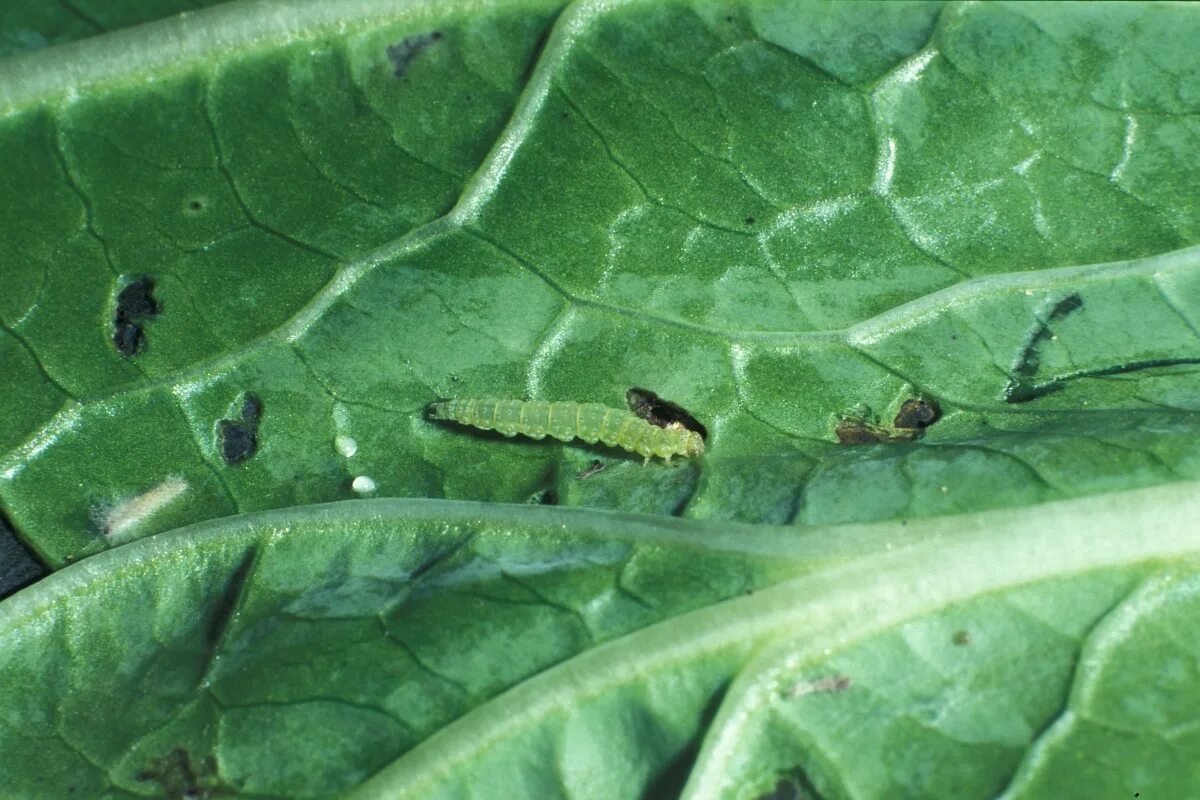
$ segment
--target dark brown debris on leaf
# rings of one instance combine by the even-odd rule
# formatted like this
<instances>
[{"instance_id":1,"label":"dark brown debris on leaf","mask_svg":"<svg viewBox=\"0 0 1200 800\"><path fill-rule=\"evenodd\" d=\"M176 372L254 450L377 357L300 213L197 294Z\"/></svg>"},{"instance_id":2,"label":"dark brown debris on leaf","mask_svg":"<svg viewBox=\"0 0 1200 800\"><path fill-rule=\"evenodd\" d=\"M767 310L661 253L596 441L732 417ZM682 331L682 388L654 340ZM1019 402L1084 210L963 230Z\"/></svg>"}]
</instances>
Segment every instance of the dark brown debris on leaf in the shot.
<instances>
[{"instance_id":1,"label":"dark brown debris on leaf","mask_svg":"<svg viewBox=\"0 0 1200 800\"><path fill-rule=\"evenodd\" d=\"M890 443L911 441L919 437L921 431L913 429L893 430L859 418L848 417L840 420L834 430L840 444L850 445L876 443Z\"/></svg>"},{"instance_id":2,"label":"dark brown debris on leaf","mask_svg":"<svg viewBox=\"0 0 1200 800\"><path fill-rule=\"evenodd\" d=\"M891 427L880 424L868 413L846 413L839 419L835 429L835 434L840 444L854 445L858 444L911 442L921 437L925 429L937 422L941 415L940 407L933 401L920 398L911 398L904 401L895 417Z\"/></svg>"},{"instance_id":3,"label":"dark brown debris on leaf","mask_svg":"<svg viewBox=\"0 0 1200 800\"><path fill-rule=\"evenodd\" d=\"M918 398L905 400L896 416L893 424L895 428L906 429L923 429L937 422L941 415L940 409L936 403Z\"/></svg>"}]
</instances>

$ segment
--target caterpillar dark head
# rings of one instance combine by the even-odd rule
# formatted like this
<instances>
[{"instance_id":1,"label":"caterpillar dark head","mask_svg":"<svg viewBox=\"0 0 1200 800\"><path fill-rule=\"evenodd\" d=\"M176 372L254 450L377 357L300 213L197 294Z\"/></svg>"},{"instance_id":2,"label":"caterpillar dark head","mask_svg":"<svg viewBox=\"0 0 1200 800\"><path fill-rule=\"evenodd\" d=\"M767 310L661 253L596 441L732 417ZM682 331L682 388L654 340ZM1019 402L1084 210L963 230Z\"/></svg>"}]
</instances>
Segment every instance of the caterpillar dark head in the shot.
<instances>
[{"instance_id":1,"label":"caterpillar dark head","mask_svg":"<svg viewBox=\"0 0 1200 800\"><path fill-rule=\"evenodd\" d=\"M440 398L426 405L424 409L424 416L428 419L439 419L440 417L439 413L441 409L439 407L448 402L450 398Z\"/></svg>"}]
</instances>

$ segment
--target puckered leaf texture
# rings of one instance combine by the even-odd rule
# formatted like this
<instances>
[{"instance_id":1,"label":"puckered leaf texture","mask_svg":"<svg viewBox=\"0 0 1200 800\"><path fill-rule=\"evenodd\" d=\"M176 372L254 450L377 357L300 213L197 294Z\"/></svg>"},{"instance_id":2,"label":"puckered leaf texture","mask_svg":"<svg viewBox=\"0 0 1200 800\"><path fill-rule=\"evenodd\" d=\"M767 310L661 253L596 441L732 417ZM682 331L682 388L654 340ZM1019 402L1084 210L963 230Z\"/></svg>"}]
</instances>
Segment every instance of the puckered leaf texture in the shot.
<instances>
[{"instance_id":1,"label":"puckered leaf texture","mask_svg":"<svg viewBox=\"0 0 1200 800\"><path fill-rule=\"evenodd\" d=\"M820 3L807 0L255 0L130 3L66 0L0 10L0 595L61 569L0 603L0 770L15 796L267 796L822 798L1181 797L1198 783L1194 488L1200 466L1200 8L1190 4ZM429 402L460 396L591 402L624 409L630 391L704 426L706 455L667 463L579 441L511 439L426 418Z\"/></svg>"}]
</instances>

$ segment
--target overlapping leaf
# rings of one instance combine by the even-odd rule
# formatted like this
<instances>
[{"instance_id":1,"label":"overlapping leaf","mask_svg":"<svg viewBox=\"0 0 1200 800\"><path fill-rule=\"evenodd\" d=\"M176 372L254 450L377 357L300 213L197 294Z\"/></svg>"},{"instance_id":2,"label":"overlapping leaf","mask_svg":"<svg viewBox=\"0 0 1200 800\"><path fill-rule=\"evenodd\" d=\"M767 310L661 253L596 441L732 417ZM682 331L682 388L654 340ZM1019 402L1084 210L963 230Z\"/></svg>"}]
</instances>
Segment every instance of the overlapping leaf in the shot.
<instances>
[{"instance_id":1,"label":"overlapping leaf","mask_svg":"<svg viewBox=\"0 0 1200 800\"><path fill-rule=\"evenodd\" d=\"M11 255L2 347L14 398L0 417L0 499L19 532L54 566L108 546L116 519L138 535L233 512L349 497L352 477L369 475L381 494L520 501L553 491L561 503L753 521L829 522L938 514L1158 483L1196 475L1197 309L1197 206L1195 9L1180 7L883 6L863 15L845 6L772 3L735 7L674 2L576 5L561 19L530 80L525 73L553 11L547 3L393 8L348 1L343 9L300 3L275 17L256 4L231 6L10 62L3 73L5 151L20 154L4 182L3 233ZM420 411L434 397L490 394L619 403L635 385L682 404L711 430L705 462L644 469L618 453L479 437L430 425ZM849 440L880 439L905 400L936 402L944 416L922 439L839 445L838 425L850 425ZM129 516L125 506L175 486L174 499ZM249 426L239 415L248 397L263 413ZM142 289L140 311L120 294L132 283ZM334 448L339 434L357 441L353 458ZM610 468L578 480L597 457Z\"/></svg>"},{"instance_id":2,"label":"overlapping leaf","mask_svg":"<svg viewBox=\"0 0 1200 800\"><path fill-rule=\"evenodd\" d=\"M354 486L383 495L549 503L651 512L661 517L408 500L283 510L191 527L95 555L0 604L0 763L16 796L170 795L474 797L1093 797L1098 790L1176 797L1195 784L1195 485L1175 482L1200 474L1200 158L1200 17L1192 7L678 2L438 3L241 2L0 62L0 259L0 358L8 401L0 412L0 519L53 567L187 522L353 496ZM434 397L491 395L620 403L633 386L682 404L710 430L705 460L647 466L616 451L487 436L431 423L420 412ZM0 550L0 583L30 579L8 542ZM900 424L914 402L937 420L922 433ZM814 524L893 519L867 528Z\"/></svg>"},{"instance_id":3,"label":"overlapping leaf","mask_svg":"<svg viewBox=\"0 0 1200 800\"><path fill-rule=\"evenodd\" d=\"M772 796L894 798L953 797L1086 798L1117 787L1149 796L1184 795L1195 782L1196 613L1197 486L1187 483L1036 506L919 521L809 530L676 520L590 511L415 500L351 502L243 516L144 539L75 564L0 604L0 749L7 796L185 796L326 797L357 787L364 797L742 798Z\"/></svg>"}]
</instances>

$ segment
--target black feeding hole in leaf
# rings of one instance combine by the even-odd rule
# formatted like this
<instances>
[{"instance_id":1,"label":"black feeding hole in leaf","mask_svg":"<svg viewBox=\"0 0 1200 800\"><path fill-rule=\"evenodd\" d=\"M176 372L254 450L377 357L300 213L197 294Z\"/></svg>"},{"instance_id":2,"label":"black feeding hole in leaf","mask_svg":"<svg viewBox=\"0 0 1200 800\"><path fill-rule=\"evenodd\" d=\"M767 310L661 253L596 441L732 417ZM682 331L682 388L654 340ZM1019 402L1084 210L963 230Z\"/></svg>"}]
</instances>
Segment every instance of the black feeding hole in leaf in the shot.
<instances>
[{"instance_id":1,"label":"black feeding hole in leaf","mask_svg":"<svg viewBox=\"0 0 1200 800\"><path fill-rule=\"evenodd\" d=\"M255 430L249 426L243 423L226 420L221 420L219 424L222 457L228 465L235 465L244 462L254 455L257 448L257 439Z\"/></svg>"},{"instance_id":2,"label":"black feeding hole in leaf","mask_svg":"<svg viewBox=\"0 0 1200 800\"><path fill-rule=\"evenodd\" d=\"M424 50L432 44L442 40L443 34L439 31L435 31L428 34L422 34L406 37L401 41L386 48L386 54L392 64L394 77L400 78L404 76L413 60Z\"/></svg>"},{"instance_id":3,"label":"black feeding hole in leaf","mask_svg":"<svg viewBox=\"0 0 1200 800\"><path fill-rule=\"evenodd\" d=\"M131 281L121 288L116 297L112 339L116 348L121 355L128 357L135 355L142 348L145 338L141 322L157 315L160 309L153 295L155 285L153 279L147 276L142 276Z\"/></svg>"},{"instance_id":4,"label":"black feeding hole in leaf","mask_svg":"<svg viewBox=\"0 0 1200 800\"><path fill-rule=\"evenodd\" d=\"M232 466L242 463L254 455L258 445L257 434L262 415L262 401L255 395L248 393L242 399L240 420L221 419L218 423L218 433L222 457L226 464Z\"/></svg>"},{"instance_id":5,"label":"black feeding hole in leaf","mask_svg":"<svg viewBox=\"0 0 1200 800\"><path fill-rule=\"evenodd\" d=\"M654 392L634 387L627 391L626 398L630 410L637 416L654 425L665 428L683 428L698 433L702 439L707 439L707 429L689 412L678 404L662 399Z\"/></svg>"},{"instance_id":6,"label":"black feeding hole in leaf","mask_svg":"<svg viewBox=\"0 0 1200 800\"><path fill-rule=\"evenodd\" d=\"M941 415L940 407L935 403L918 398L914 398L904 401L893 422L894 428L905 429L923 429L937 422Z\"/></svg>"}]
</instances>

